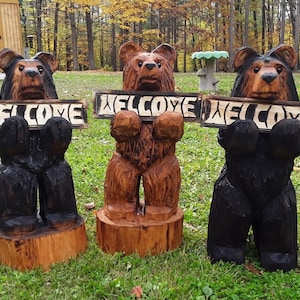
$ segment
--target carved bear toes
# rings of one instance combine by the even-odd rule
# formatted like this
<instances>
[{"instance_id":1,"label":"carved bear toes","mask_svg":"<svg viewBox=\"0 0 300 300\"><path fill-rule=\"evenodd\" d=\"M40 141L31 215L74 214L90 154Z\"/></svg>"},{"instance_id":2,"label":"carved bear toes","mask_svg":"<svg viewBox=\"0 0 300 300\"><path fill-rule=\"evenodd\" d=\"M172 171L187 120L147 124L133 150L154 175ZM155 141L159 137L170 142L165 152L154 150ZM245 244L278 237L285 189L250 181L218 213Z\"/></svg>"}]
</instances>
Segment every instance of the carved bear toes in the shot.
<instances>
[{"instance_id":1,"label":"carved bear toes","mask_svg":"<svg viewBox=\"0 0 300 300\"><path fill-rule=\"evenodd\" d=\"M15 216L17 217L12 217L7 219L3 219L1 223L3 224L1 226L3 231L4 232L10 235L17 236L32 232L38 228L39 224L38 220L36 216Z\"/></svg>"}]
</instances>

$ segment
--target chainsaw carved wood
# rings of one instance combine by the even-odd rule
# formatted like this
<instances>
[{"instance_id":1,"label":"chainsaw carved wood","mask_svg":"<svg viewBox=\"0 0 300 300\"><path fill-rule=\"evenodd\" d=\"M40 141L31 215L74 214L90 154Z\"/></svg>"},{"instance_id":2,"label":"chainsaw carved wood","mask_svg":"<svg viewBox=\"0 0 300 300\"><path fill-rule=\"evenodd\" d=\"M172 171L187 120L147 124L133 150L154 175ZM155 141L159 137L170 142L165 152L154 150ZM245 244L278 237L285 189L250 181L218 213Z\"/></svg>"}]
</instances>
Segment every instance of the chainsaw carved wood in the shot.
<instances>
[{"instance_id":1,"label":"chainsaw carved wood","mask_svg":"<svg viewBox=\"0 0 300 300\"><path fill-rule=\"evenodd\" d=\"M142 256L149 254L157 254L177 247L181 244L182 236L182 211L178 206L181 178L179 164L175 154L176 142L183 136L183 116L176 112L164 112L153 121L143 121L134 111L118 111L111 123L111 135L116 139L116 150L108 164L105 182L105 201L104 208L98 212L97 234L100 245L106 252L123 252L127 254L135 252ZM119 55L124 64L123 77L123 89L127 91L141 91L174 92L174 85L173 66L176 56L175 50L169 45L163 44L149 53L133 42L127 42L120 47ZM139 196L143 190L144 198Z\"/></svg>"},{"instance_id":2,"label":"chainsaw carved wood","mask_svg":"<svg viewBox=\"0 0 300 300\"><path fill-rule=\"evenodd\" d=\"M48 120L41 130L30 130L27 122L23 117L14 116L6 119L0 128L0 155L2 164L0 168L0 261L12 267L23 270L38 267L47 269L53 263L73 257L85 250L87 243L83 220L78 214L77 210L71 169L64 156L72 137L72 129L70 123L62 117L53 117ZM31 59L26 59L9 49L3 49L0 53L0 67L6 74L1 91L1 101L11 100L42 99L58 98L52 76L58 66L58 62L52 54L41 52ZM68 247L68 243L72 244L72 249ZM58 250L59 255L55 254Z\"/></svg>"},{"instance_id":3,"label":"chainsaw carved wood","mask_svg":"<svg viewBox=\"0 0 300 300\"><path fill-rule=\"evenodd\" d=\"M240 264L244 263L246 252L246 242L250 226L252 226L255 242L262 266L269 271L279 270L288 271L297 267L297 216L295 191L290 178L295 158L300 154L300 121L295 119L284 119L276 123L269 132L262 132L251 119L235 121L225 129L219 129L218 140L226 153L226 163L215 185L209 220L207 249L213 263L220 260L234 262ZM292 70L296 65L298 58L296 51L288 45L281 45L260 56L253 48L244 47L237 50L233 63L234 69L238 72L231 96L256 98L268 100L299 101L292 74Z\"/></svg>"}]
</instances>

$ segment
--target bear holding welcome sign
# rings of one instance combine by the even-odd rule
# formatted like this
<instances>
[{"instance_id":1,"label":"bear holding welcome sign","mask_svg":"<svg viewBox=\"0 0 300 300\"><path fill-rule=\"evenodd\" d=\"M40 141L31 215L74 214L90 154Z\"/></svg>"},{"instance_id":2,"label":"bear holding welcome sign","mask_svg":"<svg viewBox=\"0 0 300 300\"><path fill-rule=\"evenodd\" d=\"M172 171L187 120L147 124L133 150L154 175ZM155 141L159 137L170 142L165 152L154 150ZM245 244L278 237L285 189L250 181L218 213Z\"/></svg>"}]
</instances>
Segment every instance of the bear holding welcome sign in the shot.
<instances>
[{"instance_id":1,"label":"bear holding welcome sign","mask_svg":"<svg viewBox=\"0 0 300 300\"><path fill-rule=\"evenodd\" d=\"M22 116L14 116L6 119L0 128L0 156L3 164L0 169L0 229L14 235L31 232L40 227L37 212L37 195L39 191L40 201L40 215L44 223L50 228L58 228L71 227L78 222L78 218L71 169L65 160L64 155L71 141L72 133L71 123L61 117L53 117L48 120L41 130L30 130L27 122ZM52 75L58 69L58 62L53 54L41 52L31 59L25 59L14 51L9 49L2 49L0 53L0 68L4 70L6 74L1 91L1 97L4 101L11 100L18 100L23 101L29 99L58 99Z\"/></svg>"},{"instance_id":2,"label":"bear holding welcome sign","mask_svg":"<svg viewBox=\"0 0 300 300\"><path fill-rule=\"evenodd\" d=\"M25 270L41 267L47 270L54 263L67 260L85 251L87 243L84 221L77 211L71 167L63 157L71 141L73 124L61 116L48 115L45 110L41 108L42 120L41 127L31 127L29 123L33 120L38 119L38 109L41 102L45 105L53 105L53 99L58 99L52 75L58 69L58 62L53 54L42 52L27 60L12 50L6 48L0 51L0 68L5 71L6 76L1 89L1 105L7 106L2 110L0 132L0 155L1 159L0 176L0 262L7 265L20 270ZM32 103L36 104L36 109L32 109ZM27 114L28 102L31 108ZM57 106L59 101L54 100ZM6 115L13 111L11 116Z\"/></svg>"},{"instance_id":3,"label":"bear holding welcome sign","mask_svg":"<svg viewBox=\"0 0 300 300\"><path fill-rule=\"evenodd\" d=\"M111 135L117 140L116 151L108 165L105 183L105 213L113 219L119 218L128 219L133 219L140 213L153 220L163 220L167 219L176 213L179 197L180 181L181 181L179 164L175 155L175 144L183 136L183 118L180 113L172 112L164 112L152 122L144 122L134 111L119 111L111 122ZM127 42L121 46L119 52L120 58L125 64L123 72L123 90L132 91L146 91L173 92L175 87L172 67L176 56L175 50L170 46L166 44L161 45L151 52L146 52L138 45L133 42ZM145 205L140 203L139 194L140 182L142 178L145 197Z\"/></svg>"},{"instance_id":4,"label":"bear holding welcome sign","mask_svg":"<svg viewBox=\"0 0 300 300\"><path fill-rule=\"evenodd\" d=\"M181 179L180 168L175 152L176 142L182 137L184 124L182 114L175 112L163 112L152 121L144 121L135 111L121 110L113 118L111 124L111 135L116 139L116 150L108 164L105 181L104 208L99 210L97 214L97 237L100 245L104 251L111 253L122 252L126 254L137 253L141 256L158 254L176 248L181 244L182 236L183 212L178 206ZM123 76L123 90L135 92L174 92L174 86L173 66L176 56L175 50L169 44L161 44L151 52L144 51L140 45L130 41L121 46L119 52L120 59L124 63ZM144 199L140 197L141 184L143 189Z\"/></svg>"},{"instance_id":5,"label":"bear holding welcome sign","mask_svg":"<svg viewBox=\"0 0 300 300\"><path fill-rule=\"evenodd\" d=\"M220 129L218 136L219 143L226 151L226 163L218 179L215 184L209 220L207 249L213 263L220 260L234 262L239 264L244 263L246 241L250 226L252 226L256 245L262 266L269 271L279 270L288 271L297 267L297 216L295 191L290 178L295 158L300 154L300 120L288 119L280 121L274 125L270 132L260 132L253 120L238 120L224 129ZM281 45L260 56L254 49L245 46L236 51L233 63L234 70L238 72L231 96L255 98L266 100L299 101L291 71L296 65L298 58L296 51L288 45Z\"/></svg>"}]
</instances>

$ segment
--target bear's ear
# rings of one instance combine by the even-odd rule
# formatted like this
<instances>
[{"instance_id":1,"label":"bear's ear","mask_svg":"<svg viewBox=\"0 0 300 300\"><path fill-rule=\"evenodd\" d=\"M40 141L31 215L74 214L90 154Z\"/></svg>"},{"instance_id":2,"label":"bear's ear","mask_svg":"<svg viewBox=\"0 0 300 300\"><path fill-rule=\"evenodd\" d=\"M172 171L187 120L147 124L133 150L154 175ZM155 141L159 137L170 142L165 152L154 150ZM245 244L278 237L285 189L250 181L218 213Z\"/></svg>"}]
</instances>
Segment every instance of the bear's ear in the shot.
<instances>
[{"instance_id":1,"label":"bear's ear","mask_svg":"<svg viewBox=\"0 0 300 300\"><path fill-rule=\"evenodd\" d=\"M172 65L174 64L176 57L176 52L174 48L168 44L162 44L160 45L152 51L152 53L156 53L162 56L163 57Z\"/></svg>"},{"instance_id":2,"label":"bear's ear","mask_svg":"<svg viewBox=\"0 0 300 300\"><path fill-rule=\"evenodd\" d=\"M298 60L298 56L296 50L291 46L282 44L282 45L277 46L277 47L270 50L267 54L268 55L274 57L274 56L286 63L289 67L290 66L292 70L296 65Z\"/></svg>"},{"instance_id":3,"label":"bear's ear","mask_svg":"<svg viewBox=\"0 0 300 300\"><path fill-rule=\"evenodd\" d=\"M0 51L0 68L5 71L8 66L16 59L23 59L23 57L15 52L16 51L11 50L7 48L5 48Z\"/></svg>"},{"instance_id":4,"label":"bear's ear","mask_svg":"<svg viewBox=\"0 0 300 300\"><path fill-rule=\"evenodd\" d=\"M39 52L32 58L35 59L36 59L40 61L47 66L49 66L49 67L53 73L58 69L58 62L55 56L52 54L45 52Z\"/></svg>"},{"instance_id":5,"label":"bear's ear","mask_svg":"<svg viewBox=\"0 0 300 300\"><path fill-rule=\"evenodd\" d=\"M139 45L132 41L128 41L130 42L127 42L122 45L121 46L119 50L119 56L123 63L126 64L131 60L133 56L134 56L138 53L143 51L143 50Z\"/></svg>"},{"instance_id":6,"label":"bear's ear","mask_svg":"<svg viewBox=\"0 0 300 300\"><path fill-rule=\"evenodd\" d=\"M249 47L245 46L244 47L238 48L235 53L233 61L233 67L235 72L239 71L239 70L247 60L253 57L258 57L259 55L255 50Z\"/></svg>"}]
</instances>

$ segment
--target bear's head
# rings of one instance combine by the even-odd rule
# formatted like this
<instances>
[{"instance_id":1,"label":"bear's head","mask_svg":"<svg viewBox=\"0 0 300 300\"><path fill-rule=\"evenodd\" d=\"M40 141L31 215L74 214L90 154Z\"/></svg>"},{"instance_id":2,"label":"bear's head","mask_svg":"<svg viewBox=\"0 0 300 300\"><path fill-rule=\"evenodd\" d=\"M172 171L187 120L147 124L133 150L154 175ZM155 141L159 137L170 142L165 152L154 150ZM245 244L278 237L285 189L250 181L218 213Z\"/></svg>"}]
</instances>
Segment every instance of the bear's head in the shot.
<instances>
[{"instance_id":1,"label":"bear's head","mask_svg":"<svg viewBox=\"0 0 300 300\"><path fill-rule=\"evenodd\" d=\"M292 70L296 65L298 59L298 55L293 47L286 45L279 45L279 46L271 50L265 55L259 55L256 51L249 47L242 47L236 50L233 62L234 71L238 72L232 92L230 96L257 98L274 100L295 101L299 100L292 73Z\"/></svg>"},{"instance_id":2,"label":"bear's head","mask_svg":"<svg viewBox=\"0 0 300 300\"><path fill-rule=\"evenodd\" d=\"M58 62L52 54L43 52L37 53L32 59L25 59L14 51L6 48L0 51L0 68L5 72L6 76L3 82L0 94L0 99L11 100L42 99L58 98L52 75L58 69Z\"/></svg>"},{"instance_id":3,"label":"bear's head","mask_svg":"<svg viewBox=\"0 0 300 300\"><path fill-rule=\"evenodd\" d=\"M158 91L163 92L170 91L174 91L175 87L175 83L173 73L173 68L176 57L176 53L173 47L167 44L162 44L151 52L144 51L140 46L133 42L129 41L121 46L119 52L119 57L124 64L123 75L123 90L129 90L136 91L140 90L149 91Z\"/></svg>"}]
</instances>

